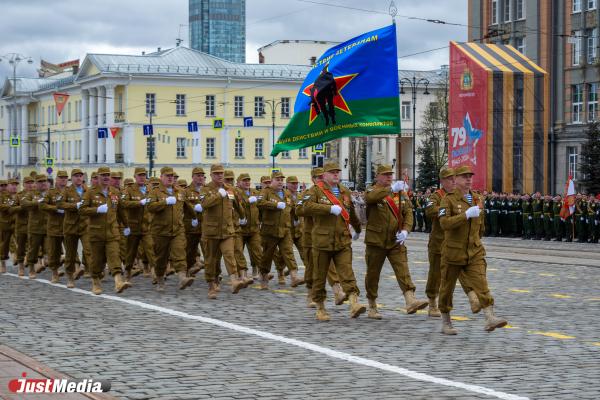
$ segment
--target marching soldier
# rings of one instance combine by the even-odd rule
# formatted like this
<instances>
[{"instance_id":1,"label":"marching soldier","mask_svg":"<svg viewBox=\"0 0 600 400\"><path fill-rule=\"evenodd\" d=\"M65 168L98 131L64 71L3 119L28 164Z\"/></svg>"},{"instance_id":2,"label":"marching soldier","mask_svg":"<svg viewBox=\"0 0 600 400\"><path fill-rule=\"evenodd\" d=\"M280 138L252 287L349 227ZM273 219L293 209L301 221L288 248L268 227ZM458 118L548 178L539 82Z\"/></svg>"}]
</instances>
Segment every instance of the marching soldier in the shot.
<instances>
[{"instance_id":1,"label":"marching soldier","mask_svg":"<svg viewBox=\"0 0 600 400\"><path fill-rule=\"evenodd\" d=\"M164 279L168 262L177 273L179 280L179 289L182 290L193 284L194 278L187 276L186 247L185 229L183 223L184 208L188 206L185 201L185 193L174 185L175 181L173 168L169 167L162 167L160 173L160 183L158 187L151 191L147 205L148 211L153 213L152 221L150 230L154 246L155 270L157 285L157 291L164 292Z\"/></svg>"},{"instance_id":2,"label":"marching soldier","mask_svg":"<svg viewBox=\"0 0 600 400\"><path fill-rule=\"evenodd\" d=\"M241 204L244 208L245 219L241 225L241 233L240 237L242 248L247 247L250 258L253 279L259 279L259 269L261 264L262 252L261 240L259 231L260 229L259 210L257 205L259 192L251 188L251 179L248 173L243 173L238 176L236 192Z\"/></svg>"},{"instance_id":3,"label":"marching soldier","mask_svg":"<svg viewBox=\"0 0 600 400\"><path fill-rule=\"evenodd\" d=\"M92 279L92 292L97 295L102 293L101 281L106 263L114 279L116 292L120 293L130 287L130 283L123 280L121 261L119 254L119 242L121 235L119 228L119 221L124 226L128 227L126 216L120 198L120 194L115 188L110 186L111 173L109 167L100 167L97 172L98 184L85 192L80 210L81 214L89 217L88 228L89 244L92 255L91 273ZM123 234L128 236L131 229L125 228Z\"/></svg>"},{"instance_id":4,"label":"marching soldier","mask_svg":"<svg viewBox=\"0 0 600 400\"><path fill-rule=\"evenodd\" d=\"M294 212L292 215L292 222L291 226L292 238L293 243L300 255L302 262L306 266L307 261L306 261L301 239L302 237L303 220L295 212L295 206L294 208ZM294 205L296 205L299 199L299 195L298 190L299 182L297 176L290 176L286 178L286 188L291 198Z\"/></svg>"},{"instance_id":5,"label":"marching soldier","mask_svg":"<svg viewBox=\"0 0 600 400\"><path fill-rule=\"evenodd\" d=\"M377 167L376 178L376 183L367 189L365 199L367 206L367 222L365 239L367 272L365 278L365 286L369 306L368 317L374 319L381 319L382 317L377 308L378 287L382 268L387 257L393 269L398 283L404 295L408 315L428 306L428 302L423 300L417 300L414 295L416 288L411 278L408 266L407 250L404 244L412 223L412 212L410 202L404 191L405 187L404 181L399 180L392 184L393 170L390 165L381 165Z\"/></svg>"},{"instance_id":6,"label":"marching soldier","mask_svg":"<svg viewBox=\"0 0 600 400\"><path fill-rule=\"evenodd\" d=\"M8 182L4 181L0 181L0 186L4 186L6 191L1 193L0 194L0 273L6 273L6 261L9 257L10 244L14 234L15 228L15 218L13 208L16 203L17 190L18 184L18 180L9 180Z\"/></svg>"},{"instance_id":7,"label":"marching soldier","mask_svg":"<svg viewBox=\"0 0 600 400\"><path fill-rule=\"evenodd\" d=\"M40 205L40 210L47 212L47 228L46 237L48 260L48 265L52 273L51 283L58 283L59 277L58 267L59 269L63 242L63 227L65 210L57 206L63 199L63 192L66 187L68 179L68 172L61 170L57 172L57 177L55 183L55 188L49 189L45 196L44 200ZM74 287L73 276L68 277L68 287Z\"/></svg>"},{"instance_id":8,"label":"marching soldier","mask_svg":"<svg viewBox=\"0 0 600 400\"><path fill-rule=\"evenodd\" d=\"M234 206L233 211L233 221L235 229L234 242L234 255L236 260L237 270L240 278L244 284L244 288L253 283L254 281L252 277L247 275L247 264L243 250L242 230L241 226L247 223L247 219L242 217ZM224 177L225 183L233 188L235 198L241 209L245 209L242 198L238 196L238 191L234 184L235 176L233 170L225 170Z\"/></svg>"},{"instance_id":9,"label":"marching soldier","mask_svg":"<svg viewBox=\"0 0 600 400\"><path fill-rule=\"evenodd\" d=\"M34 266L41 249L43 249L46 236L47 218L45 211L41 210L40 205L44 200L49 187L48 179L46 175L37 175L35 181L36 183L35 190L29 192L21 204L23 207L29 211L28 226L28 243L27 262L30 273L29 275L30 279L36 279L36 273L41 272L45 267L41 264L37 271Z\"/></svg>"},{"instance_id":10,"label":"marching soldier","mask_svg":"<svg viewBox=\"0 0 600 400\"><path fill-rule=\"evenodd\" d=\"M25 267L24 263L28 244L28 230L29 210L22 204L26 201L29 194L33 189L35 184L34 179L30 176L28 176L23 179L23 190L16 195L16 202L13 208L15 215L15 233L17 244L17 255L18 275L22 277L25 275ZM32 268L28 275L35 277L35 272Z\"/></svg>"},{"instance_id":11,"label":"marching soldier","mask_svg":"<svg viewBox=\"0 0 600 400\"><path fill-rule=\"evenodd\" d=\"M487 283L486 272L485 250L481 242L481 236L484 231L483 220L481 213L483 204L480 196L471 190L473 172L470 166L462 166L456 169L456 188L453 192L442 199L439 211L440 224L445 233L444 247L441 254L447 271L442 276L439 307L442 314L442 333L450 335L457 335L457 330L452 327L450 315L452 308L452 300L456 282L460 273L464 272L467 279L478 297L486 318L485 330L489 332L506 325L507 321L494 315L493 308L494 300L490 293Z\"/></svg>"},{"instance_id":12,"label":"marching soldier","mask_svg":"<svg viewBox=\"0 0 600 400\"><path fill-rule=\"evenodd\" d=\"M552 206L553 208L552 200L550 195L545 195L542 209L544 225L544 241L550 241L554 235L552 234L553 226L553 219Z\"/></svg>"},{"instance_id":13,"label":"marching soldier","mask_svg":"<svg viewBox=\"0 0 600 400\"><path fill-rule=\"evenodd\" d=\"M200 193L202 188L205 184L205 173L202 167L195 167L192 171L192 180L190 185L185 191L186 202L188 203L184 217L184 222L186 233L186 258L188 275L193 276L201 270L196 266L197 258L199 254L199 246L201 242L202 233L201 228L202 215L201 213L202 209L200 203Z\"/></svg>"},{"instance_id":14,"label":"marching soldier","mask_svg":"<svg viewBox=\"0 0 600 400\"><path fill-rule=\"evenodd\" d=\"M327 321L331 318L325 309L324 302L326 295L325 282L332 260L334 264L344 291L349 296L350 308L350 317L355 318L366 311L366 307L358 302L359 291L352 267L352 255L351 240L358 240L361 230L361 226L352 203L349 190L343 186L339 184L341 170L337 163L325 163L324 170L324 180L316 185L309 198L304 201L304 213L312 218L313 222L312 236L313 252L313 300L317 305L316 318L320 321ZM355 234L350 234L350 225L354 228Z\"/></svg>"}]
</instances>

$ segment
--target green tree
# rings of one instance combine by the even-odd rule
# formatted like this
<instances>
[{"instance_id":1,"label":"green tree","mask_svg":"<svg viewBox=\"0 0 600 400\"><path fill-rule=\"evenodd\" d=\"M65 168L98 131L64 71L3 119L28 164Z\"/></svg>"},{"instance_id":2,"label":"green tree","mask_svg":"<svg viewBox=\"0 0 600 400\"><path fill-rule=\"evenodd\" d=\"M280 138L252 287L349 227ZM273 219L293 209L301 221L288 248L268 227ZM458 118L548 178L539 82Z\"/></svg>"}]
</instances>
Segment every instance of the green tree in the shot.
<instances>
[{"instance_id":1,"label":"green tree","mask_svg":"<svg viewBox=\"0 0 600 400\"><path fill-rule=\"evenodd\" d=\"M583 177L580 181L581 185L585 188L588 193L593 194L600 194L600 125L597 121L589 124L587 131L586 130L587 139L582 147L581 160L579 167Z\"/></svg>"},{"instance_id":2,"label":"green tree","mask_svg":"<svg viewBox=\"0 0 600 400\"><path fill-rule=\"evenodd\" d=\"M426 190L427 188L436 187L438 184L438 170L434 154L435 151L434 146L435 144L433 138L426 138L421 144L417 151L420 160L417 166L418 172L418 176L416 182L417 190Z\"/></svg>"},{"instance_id":3,"label":"green tree","mask_svg":"<svg viewBox=\"0 0 600 400\"><path fill-rule=\"evenodd\" d=\"M418 170L417 187L423 190L433 186L439 186L438 172L448 161L448 106L447 89L437 93L434 101L428 104L423 114L421 133L423 139L417 151L420 161L417 166Z\"/></svg>"}]
</instances>

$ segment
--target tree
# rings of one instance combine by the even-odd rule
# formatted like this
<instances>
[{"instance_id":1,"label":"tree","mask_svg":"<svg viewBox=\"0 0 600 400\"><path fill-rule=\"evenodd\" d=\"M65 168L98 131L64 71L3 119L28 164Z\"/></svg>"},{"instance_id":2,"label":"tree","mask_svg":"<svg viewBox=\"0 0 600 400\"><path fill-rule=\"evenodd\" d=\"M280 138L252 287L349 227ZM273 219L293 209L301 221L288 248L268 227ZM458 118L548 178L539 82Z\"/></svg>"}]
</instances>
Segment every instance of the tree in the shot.
<instances>
[{"instance_id":1,"label":"tree","mask_svg":"<svg viewBox=\"0 0 600 400\"><path fill-rule=\"evenodd\" d=\"M584 178L579 181L589 194L600 194L600 125L597 121L589 124L588 128L586 131L587 139L582 147L581 160L579 167L583 177Z\"/></svg>"},{"instance_id":2,"label":"tree","mask_svg":"<svg viewBox=\"0 0 600 400\"><path fill-rule=\"evenodd\" d=\"M448 162L448 107L447 90L438 92L434 101L428 104L423 114L421 133L423 140L416 153L420 156L420 161L417 166L418 170L417 187L424 190L430 187L439 185L438 172Z\"/></svg>"},{"instance_id":3,"label":"tree","mask_svg":"<svg viewBox=\"0 0 600 400\"><path fill-rule=\"evenodd\" d=\"M417 151L420 160L417 167L419 172L416 182L417 189L421 190L425 190L428 188L434 187L438 185L438 172L440 168L438 168L434 155L435 151L434 147L435 143L433 138L425 138L421 145Z\"/></svg>"}]
</instances>

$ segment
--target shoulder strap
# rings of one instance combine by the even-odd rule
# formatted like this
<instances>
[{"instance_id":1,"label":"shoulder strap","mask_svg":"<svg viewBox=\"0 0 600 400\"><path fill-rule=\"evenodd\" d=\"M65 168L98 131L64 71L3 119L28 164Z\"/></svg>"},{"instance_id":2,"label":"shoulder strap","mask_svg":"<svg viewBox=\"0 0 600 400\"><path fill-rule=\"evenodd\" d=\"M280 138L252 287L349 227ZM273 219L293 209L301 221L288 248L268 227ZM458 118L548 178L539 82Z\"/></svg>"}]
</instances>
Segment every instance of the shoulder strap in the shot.
<instances>
[{"instance_id":1,"label":"shoulder strap","mask_svg":"<svg viewBox=\"0 0 600 400\"><path fill-rule=\"evenodd\" d=\"M330 202L341 207L342 209L341 215L344 220L344 222L345 220L347 227L350 221L350 217L348 212L345 207L341 204L338 198L329 190L324 188L324 183L322 182L318 182L317 184L318 186L323 192Z\"/></svg>"}]
</instances>

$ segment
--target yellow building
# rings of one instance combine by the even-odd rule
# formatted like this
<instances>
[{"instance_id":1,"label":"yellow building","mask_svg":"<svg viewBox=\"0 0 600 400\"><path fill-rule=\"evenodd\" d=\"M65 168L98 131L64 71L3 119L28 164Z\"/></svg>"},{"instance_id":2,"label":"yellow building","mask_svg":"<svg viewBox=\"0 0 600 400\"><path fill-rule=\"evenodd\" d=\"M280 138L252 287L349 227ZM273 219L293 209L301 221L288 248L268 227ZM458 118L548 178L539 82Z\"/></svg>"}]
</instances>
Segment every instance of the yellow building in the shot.
<instances>
[{"instance_id":1,"label":"yellow building","mask_svg":"<svg viewBox=\"0 0 600 400\"><path fill-rule=\"evenodd\" d=\"M149 167L147 138L142 128L152 120L155 153L153 175L158 175L161 166L172 165L181 177L189 180L193 167L221 163L238 173L249 172L254 183L271 171L272 125L274 117L276 139L292 116L295 96L310 66L251 64L240 64L227 61L184 47L177 48L144 55L119 55L87 54L79 69L46 78L16 78L16 92L12 77L6 80L2 89L0 104L0 130L2 134L0 177L23 176L33 170L46 171L47 141L50 137L50 157L54 159L54 170L81 167L87 174L104 164L131 177L135 167ZM287 175L297 175L301 182L310 182L311 149L303 149L281 154L275 159L276 165ZM57 113L53 94L66 92L70 96L60 117ZM19 147L11 147L8 138L20 137ZM197 122L198 132L188 132L188 122ZM252 117L253 126L244 126L245 117ZM102 128L107 128L107 137L98 138ZM113 139L110 128L119 128Z\"/></svg>"}]
</instances>

